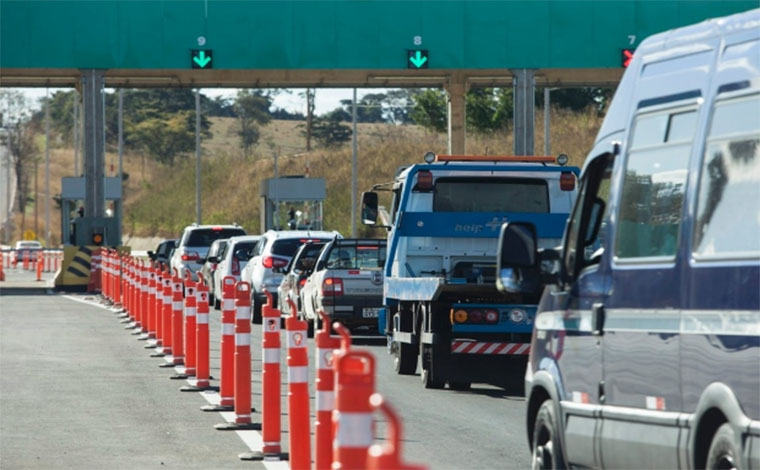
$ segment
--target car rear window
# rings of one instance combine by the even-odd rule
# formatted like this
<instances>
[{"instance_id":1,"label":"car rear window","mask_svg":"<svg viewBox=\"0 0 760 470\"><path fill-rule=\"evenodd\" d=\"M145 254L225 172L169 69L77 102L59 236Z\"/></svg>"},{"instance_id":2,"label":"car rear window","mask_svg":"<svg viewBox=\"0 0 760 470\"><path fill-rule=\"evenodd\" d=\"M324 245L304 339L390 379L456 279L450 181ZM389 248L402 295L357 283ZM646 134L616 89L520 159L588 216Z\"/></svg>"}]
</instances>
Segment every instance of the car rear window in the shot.
<instances>
[{"instance_id":1,"label":"car rear window","mask_svg":"<svg viewBox=\"0 0 760 470\"><path fill-rule=\"evenodd\" d=\"M327 263L327 268L346 269L359 269L380 268L384 267L386 255L386 247L378 244L366 245L357 244L349 246L335 246L330 253Z\"/></svg>"},{"instance_id":2,"label":"car rear window","mask_svg":"<svg viewBox=\"0 0 760 470\"><path fill-rule=\"evenodd\" d=\"M488 212L549 213L549 199L547 181L539 179L517 178L440 178L436 181L433 202L434 212Z\"/></svg>"},{"instance_id":3,"label":"car rear window","mask_svg":"<svg viewBox=\"0 0 760 470\"><path fill-rule=\"evenodd\" d=\"M277 240L273 243L271 251L272 254L277 255L291 257L293 256L301 245L309 241L316 242L325 242L330 241L325 239L301 239L294 238L290 239L285 239Z\"/></svg>"},{"instance_id":4,"label":"car rear window","mask_svg":"<svg viewBox=\"0 0 760 470\"><path fill-rule=\"evenodd\" d=\"M201 247L209 247L216 239L224 239L236 236L240 236L247 235L243 229L235 228L229 228L227 229L197 229L190 232L187 242L185 244L186 246Z\"/></svg>"},{"instance_id":5,"label":"car rear window","mask_svg":"<svg viewBox=\"0 0 760 470\"><path fill-rule=\"evenodd\" d=\"M250 242L241 242L234 245L234 251L233 256L239 261L247 261L251 258L253 250L257 242L255 240Z\"/></svg>"}]
</instances>

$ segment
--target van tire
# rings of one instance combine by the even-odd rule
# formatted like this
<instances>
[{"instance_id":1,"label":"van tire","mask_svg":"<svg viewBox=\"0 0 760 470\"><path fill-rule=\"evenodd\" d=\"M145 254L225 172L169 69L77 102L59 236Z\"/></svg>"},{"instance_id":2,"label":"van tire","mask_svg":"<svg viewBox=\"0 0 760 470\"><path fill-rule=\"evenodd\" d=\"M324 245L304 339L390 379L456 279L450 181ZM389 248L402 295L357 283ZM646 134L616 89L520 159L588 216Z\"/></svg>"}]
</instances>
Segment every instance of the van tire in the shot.
<instances>
[{"instance_id":1,"label":"van tire","mask_svg":"<svg viewBox=\"0 0 760 470\"><path fill-rule=\"evenodd\" d=\"M214 298L214 309L216 310L220 310L221 308L221 303L220 299L216 298Z\"/></svg>"},{"instance_id":2,"label":"van tire","mask_svg":"<svg viewBox=\"0 0 760 470\"><path fill-rule=\"evenodd\" d=\"M412 375L416 372L417 366L417 349L411 344L398 342L395 346L394 351L394 369L398 375Z\"/></svg>"},{"instance_id":3,"label":"van tire","mask_svg":"<svg viewBox=\"0 0 760 470\"><path fill-rule=\"evenodd\" d=\"M741 468L741 452L736 446L736 437L732 426L728 423L724 423L717 430L712 440L709 450L705 469L736 469Z\"/></svg>"},{"instance_id":4,"label":"van tire","mask_svg":"<svg viewBox=\"0 0 760 470\"><path fill-rule=\"evenodd\" d=\"M261 303L256 300L255 296L252 296L251 307L251 320L253 324L262 324L262 307Z\"/></svg>"},{"instance_id":5,"label":"van tire","mask_svg":"<svg viewBox=\"0 0 760 470\"><path fill-rule=\"evenodd\" d=\"M534 422L533 443L531 466L533 470L546 469L563 469L567 467L564 461L561 445L559 439L559 433L554 405L551 400L545 400L541 405L539 409Z\"/></svg>"}]
</instances>

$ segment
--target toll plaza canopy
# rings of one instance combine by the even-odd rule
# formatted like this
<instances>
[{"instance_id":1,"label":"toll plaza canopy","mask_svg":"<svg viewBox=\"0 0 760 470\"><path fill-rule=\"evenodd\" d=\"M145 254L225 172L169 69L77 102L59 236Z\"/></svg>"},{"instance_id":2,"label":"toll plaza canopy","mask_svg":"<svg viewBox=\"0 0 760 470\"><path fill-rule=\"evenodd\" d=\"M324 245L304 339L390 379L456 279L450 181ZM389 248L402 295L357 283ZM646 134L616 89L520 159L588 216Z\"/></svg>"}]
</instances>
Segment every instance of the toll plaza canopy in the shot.
<instances>
[{"instance_id":1,"label":"toll plaza canopy","mask_svg":"<svg viewBox=\"0 0 760 470\"><path fill-rule=\"evenodd\" d=\"M668 29L755 8L757 0L669 1L622 0L608 1L549 0L545 1L328 1L229 1L223 0L167 1L1 1L0 6L0 86L74 86L81 78L80 69L105 69L106 86L231 86L440 86L463 80L480 85L512 84L512 69L534 69L536 82L560 85L617 83L627 54L648 35Z\"/></svg>"}]
</instances>

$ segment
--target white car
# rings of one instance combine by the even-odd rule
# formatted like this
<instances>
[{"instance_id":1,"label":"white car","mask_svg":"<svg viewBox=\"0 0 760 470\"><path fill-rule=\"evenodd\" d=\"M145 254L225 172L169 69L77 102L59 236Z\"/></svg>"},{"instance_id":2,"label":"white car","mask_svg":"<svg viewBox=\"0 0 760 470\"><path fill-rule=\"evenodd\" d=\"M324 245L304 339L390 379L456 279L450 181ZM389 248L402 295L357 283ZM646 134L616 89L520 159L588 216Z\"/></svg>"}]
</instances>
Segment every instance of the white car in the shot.
<instances>
[{"instance_id":1,"label":"white car","mask_svg":"<svg viewBox=\"0 0 760 470\"><path fill-rule=\"evenodd\" d=\"M329 241L335 238L342 238L339 232L315 231L278 231L270 230L263 234L255 247L251 258L241 274L241 279L251 284L252 302L252 323L261 323L261 307L267 300L265 292L269 292L273 296L274 305L277 305L277 290L284 276L282 272L298 249L303 244L310 241L315 242Z\"/></svg>"},{"instance_id":2,"label":"white car","mask_svg":"<svg viewBox=\"0 0 760 470\"><path fill-rule=\"evenodd\" d=\"M234 277L236 282L241 280L241 273L243 268L247 265L256 244L261 237L259 236L239 236L228 239L226 246L218 258L218 263L213 275L214 291L217 295L215 296L214 305L216 309L219 309L222 295L222 283L224 278L228 276Z\"/></svg>"},{"instance_id":3,"label":"white car","mask_svg":"<svg viewBox=\"0 0 760 470\"><path fill-rule=\"evenodd\" d=\"M197 280L197 273L201 268L206 257L210 246L216 239L225 239L236 236L246 235L245 229L237 225L202 225L192 224L184 229L183 234L170 260L170 268L175 269L183 276L186 269L190 271L193 277L193 280Z\"/></svg>"}]
</instances>

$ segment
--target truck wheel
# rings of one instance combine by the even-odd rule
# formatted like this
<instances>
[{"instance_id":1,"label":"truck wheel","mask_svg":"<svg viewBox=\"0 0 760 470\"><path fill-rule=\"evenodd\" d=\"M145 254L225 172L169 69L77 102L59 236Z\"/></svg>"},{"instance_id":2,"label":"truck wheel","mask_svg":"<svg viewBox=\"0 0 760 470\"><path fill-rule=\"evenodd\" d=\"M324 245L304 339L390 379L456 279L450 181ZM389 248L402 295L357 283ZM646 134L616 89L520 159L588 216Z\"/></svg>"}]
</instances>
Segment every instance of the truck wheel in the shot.
<instances>
[{"instance_id":1,"label":"truck wheel","mask_svg":"<svg viewBox=\"0 0 760 470\"><path fill-rule=\"evenodd\" d=\"M394 368L398 375L412 375L416 372L417 364L417 352L414 345L399 342L395 344L394 353Z\"/></svg>"},{"instance_id":2,"label":"truck wheel","mask_svg":"<svg viewBox=\"0 0 760 470\"><path fill-rule=\"evenodd\" d=\"M713 439L709 449L707 460L705 468L718 470L729 469L739 469L741 452L737 449L734 430L729 423L725 423L719 427Z\"/></svg>"},{"instance_id":3,"label":"truck wheel","mask_svg":"<svg viewBox=\"0 0 760 470\"><path fill-rule=\"evenodd\" d=\"M559 432L557 427L553 404L551 400L545 400L540 407L535 420L533 436L532 467L533 470L545 469L562 469L567 468L563 459L561 446L558 437Z\"/></svg>"},{"instance_id":4,"label":"truck wheel","mask_svg":"<svg viewBox=\"0 0 760 470\"><path fill-rule=\"evenodd\" d=\"M466 391L470 390L471 386L471 382L463 382L449 381L449 387L451 390L460 391Z\"/></svg>"},{"instance_id":5,"label":"truck wheel","mask_svg":"<svg viewBox=\"0 0 760 470\"><path fill-rule=\"evenodd\" d=\"M445 385L445 381L437 380L434 377L433 368L436 367L435 360L435 356L433 353L433 348L430 346L420 342L421 373L421 379L425 389L442 389Z\"/></svg>"},{"instance_id":6,"label":"truck wheel","mask_svg":"<svg viewBox=\"0 0 760 470\"><path fill-rule=\"evenodd\" d=\"M252 296L251 305L251 320L253 324L262 324L262 306L260 302L258 302L254 296Z\"/></svg>"}]
</instances>

